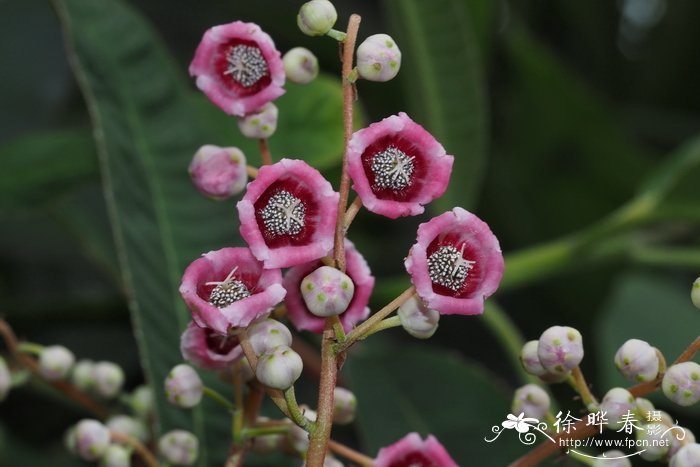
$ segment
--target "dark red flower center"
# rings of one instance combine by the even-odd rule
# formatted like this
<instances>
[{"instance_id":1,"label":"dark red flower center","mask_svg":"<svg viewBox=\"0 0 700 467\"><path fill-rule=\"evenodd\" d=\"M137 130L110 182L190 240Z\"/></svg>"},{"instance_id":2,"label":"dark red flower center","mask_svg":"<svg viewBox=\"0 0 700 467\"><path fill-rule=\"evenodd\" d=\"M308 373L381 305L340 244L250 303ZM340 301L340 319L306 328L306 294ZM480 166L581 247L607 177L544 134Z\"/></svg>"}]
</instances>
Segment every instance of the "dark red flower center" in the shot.
<instances>
[{"instance_id":1,"label":"dark red flower center","mask_svg":"<svg viewBox=\"0 0 700 467\"><path fill-rule=\"evenodd\" d=\"M411 452L402 458L394 461L388 467L440 467L434 462L430 459L420 452Z\"/></svg>"},{"instance_id":2,"label":"dark red flower center","mask_svg":"<svg viewBox=\"0 0 700 467\"><path fill-rule=\"evenodd\" d=\"M427 250L428 271L433 285L433 291L439 294L459 298L466 298L473 294L481 280L482 272L478 258L477 251L471 242L463 238L461 232L442 234L432 241Z\"/></svg>"},{"instance_id":3,"label":"dark red flower center","mask_svg":"<svg viewBox=\"0 0 700 467\"><path fill-rule=\"evenodd\" d=\"M219 46L217 57L216 67L219 75L228 88L238 96L242 97L256 94L271 83L271 79L268 64L260 48L256 42L242 39L234 39Z\"/></svg>"},{"instance_id":4,"label":"dark red flower center","mask_svg":"<svg viewBox=\"0 0 700 467\"><path fill-rule=\"evenodd\" d=\"M205 338L208 350L219 355L228 355L239 343L239 339L235 336L224 336L210 329L205 329Z\"/></svg>"},{"instance_id":5,"label":"dark red flower center","mask_svg":"<svg viewBox=\"0 0 700 467\"><path fill-rule=\"evenodd\" d=\"M289 177L274 182L254 204L257 224L268 247L297 246L306 244L310 241L317 223L318 206L314 199L312 192L307 188L303 181Z\"/></svg>"},{"instance_id":6,"label":"dark red flower center","mask_svg":"<svg viewBox=\"0 0 700 467\"><path fill-rule=\"evenodd\" d=\"M422 188L427 171L423 155L419 146L398 134L382 137L366 148L361 157L364 171L373 192L377 198L399 201L408 201Z\"/></svg>"},{"instance_id":7,"label":"dark red flower center","mask_svg":"<svg viewBox=\"0 0 700 467\"><path fill-rule=\"evenodd\" d=\"M225 277L220 277L216 280L204 282L198 285L197 293L200 298L219 308L223 308L235 302L248 297L254 293L258 278L257 274L243 272L238 267L234 267Z\"/></svg>"}]
</instances>

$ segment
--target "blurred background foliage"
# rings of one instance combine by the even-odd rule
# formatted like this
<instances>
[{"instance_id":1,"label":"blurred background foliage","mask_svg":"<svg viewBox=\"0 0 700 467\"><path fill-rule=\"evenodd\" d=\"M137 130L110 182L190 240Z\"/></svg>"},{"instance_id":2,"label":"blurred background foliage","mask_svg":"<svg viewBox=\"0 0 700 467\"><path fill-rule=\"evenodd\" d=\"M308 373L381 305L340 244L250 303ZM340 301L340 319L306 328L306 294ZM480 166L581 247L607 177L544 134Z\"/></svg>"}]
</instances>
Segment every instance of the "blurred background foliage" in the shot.
<instances>
[{"instance_id":1,"label":"blurred background foliage","mask_svg":"<svg viewBox=\"0 0 700 467\"><path fill-rule=\"evenodd\" d=\"M507 257L505 283L496 298L527 340L536 338L547 326L574 325L583 332L587 355L582 366L598 396L623 380L612 368L613 352L629 337L645 338L672 360L700 330L700 315L688 301L690 283L700 272L700 183L700 143L692 142L700 129L700 70L699 3L692 0L495 1L491 0L337 0L341 29L352 11L363 16L359 39L380 31L394 35L405 54L399 78L387 84L359 82L358 126L404 110L430 130L457 159L450 189L423 217L390 221L363 211L349 233L379 278L372 306L380 306L409 284L401 264L420 222L455 205L471 209L490 223ZM0 189L0 311L24 338L45 344L66 344L80 358L115 360L126 369L129 389L147 379L159 389L166 370L179 361L178 340L188 315L176 292L182 269L201 252L240 244L233 201L219 204L200 198L187 180L186 167L197 146L208 143L242 146L253 165L258 162L257 148L238 136L236 125L196 92L185 71L204 29L237 19L259 22L283 52L300 44L316 52L326 76L308 87L291 86L279 103L282 123L270 143L274 156L302 157L318 165L336 185L342 142L338 50L333 40L304 37L293 20L301 1L258 0L254 2L168 0L0 0ZM437 434L460 464L504 465L526 451L513 439L487 444L483 440L508 412L511 391L522 383L509 355L483 317L444 317L434 339L416 343L396 330L359 347L349 358L344 377L361 399L358 423L336 435L370 454L409 431ZM38 383L12 393L0 407L0 466L80 465L62 450L62 430L86 414ZM190 414L168 407L160 396L159 413L163 430L185 425L207 439L203 465L218 465L226 450L226 417L207 404ZM683 425L700 429L699 410L684 411L659 401ZM553 389L561 407L579 410L567 387ZM313 374L299 391L302 401L314 405ZM282 461L261 458L254 465L287 465Z\"/></svg>"}]
</instances>

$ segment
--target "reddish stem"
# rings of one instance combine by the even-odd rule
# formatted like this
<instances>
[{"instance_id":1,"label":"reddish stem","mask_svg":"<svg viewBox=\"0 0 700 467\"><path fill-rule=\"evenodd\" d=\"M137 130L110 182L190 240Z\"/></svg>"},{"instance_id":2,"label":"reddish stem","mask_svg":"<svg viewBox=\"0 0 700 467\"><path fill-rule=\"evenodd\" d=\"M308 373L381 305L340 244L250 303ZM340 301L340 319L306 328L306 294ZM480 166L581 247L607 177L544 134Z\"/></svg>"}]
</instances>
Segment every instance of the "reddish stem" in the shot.
<instances>
[{"instance_id":1,"label":"reddish stem","mask_svg":"<svg viewBox=\"0 0 700 467\"><path fill-rule=\"evenodd\" d=\"M259 140L259 145L261 156L262 165L270 165L273 163L267 140L263 138Z\"/></svg>"}]
</instances>

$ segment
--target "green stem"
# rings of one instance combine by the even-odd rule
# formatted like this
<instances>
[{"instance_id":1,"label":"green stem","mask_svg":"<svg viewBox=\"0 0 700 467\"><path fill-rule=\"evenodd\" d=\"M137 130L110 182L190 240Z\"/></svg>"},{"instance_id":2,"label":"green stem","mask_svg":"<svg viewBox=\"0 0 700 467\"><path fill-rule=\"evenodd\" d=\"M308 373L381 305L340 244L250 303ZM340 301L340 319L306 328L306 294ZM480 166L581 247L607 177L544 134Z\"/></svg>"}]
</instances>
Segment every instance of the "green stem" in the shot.
<instances>
[{"instance_id":1,"label":"green stem","mask_svg":"<svg viewBox=\"0 0 700 467\"><path fill-rule=\"evenodd\" d=\"M288 425L271 426L267 427L261 427L247 428L243 430L243 438L248 439L263 436L273 435L280 434L288 434L290 426Z\"/></svg>"},{"instance_id":2,"label":"green stem","mask_svg":"<svg viewBox=\"0 0 700 467\"><path fill-rule=\"evenodd\" d=\"M399 316L393 316L383 320L379 322L370 329L363 337L364 338L368 337L378 332L388 329L401 326L402 324Z\"/></svg>"},{"instance_id":3,"label":"green stem","mask_svg":"<svg viewBox=\"0 0 700 467\"><path fill-rule=\"evenodd\" d=\"M220 405L226 408L227 410L232 411L235 409L234 405L222 395L218 392L210 387L204 386L203 389L203 394L205 395Z\"/></svg>"},{"instance_id":4,"label":"green stem","mask_svg":"<svg viewBox=\"0 0 700 467\"><path fill-rule=\"evenodd\" d=\"M328 318L332 324L335 336L337 342L341 344L346 340L346 335L342 324L338 316L332 316Z\"/></svg>"},{"instance_id":5,"label":"green stem","mask_svg":"<svg viewBox=\"0 0 700 467\"><path fill-rule=\"evenodd\" d=\"M44 346L36 343L28 342L19 342L16 347L18 352L26 353L38 356L43 352Z\"/></svg>"},{"instance_id":6,"label":"green stem","mask_svg":"<svg viewBox=\"0 0 700 467\"><path fill-rule=\"evenodd\" d=\"M597 400L590 390L581 369L578 366L573 369L571 374L567 380L580 396L586 408L590 412L596 412L599 408L599 404Z\"/></svg>"},{"instance_id":7,"label":"green stem","mask_svg":"<svg viewBox=\"0 0 700 467\"><path fill-rule=\"evenodd\" d=\"M328 36L338 41L339 42L344 42L346 38L347 34L344 32L338 30L332 29L331 29L325 34Z\"/></svg>"},{"instance_id":8,"label":"green stem","mask_svg":"<svg viewBox=\"0 0 700 467\"><path fill-rule=\"evenodd\" d=\"M294 388L293 386L284 391L284 398L292 421L300 427L310 433L314 432L314 423L305 417L296 400Z\"/></svg>"},{"instance_id":9,"label":"green stem","mask_svg":"<svg viewBox=\"0 0 700 467\"><path fill-rule=\"evenodd\" d=\"M655 247L650 246L634 248L630 252L630 256L633 261L642 264L665 267L684 267L690 269L696 269L700 268L700 249L696 248Z\"/></svg>"}]
</instances>

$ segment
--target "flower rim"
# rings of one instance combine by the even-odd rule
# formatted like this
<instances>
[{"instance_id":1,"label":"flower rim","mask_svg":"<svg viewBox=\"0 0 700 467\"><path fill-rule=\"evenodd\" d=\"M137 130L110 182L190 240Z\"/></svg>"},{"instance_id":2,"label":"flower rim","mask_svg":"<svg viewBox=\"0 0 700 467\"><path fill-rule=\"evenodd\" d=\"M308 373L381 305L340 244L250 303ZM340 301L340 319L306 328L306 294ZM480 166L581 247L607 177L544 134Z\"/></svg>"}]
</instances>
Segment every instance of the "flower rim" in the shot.
<instances>
[{"instance_id":1,"label":"flower rim","mask_svg":"<svg viewBox=\"0 0 700 467\"><path fill-rule=\"evenodd\" d=\"M453 460L442 444L432 435L428 435L423 441L418 433L413 432L408 434L395 443L380 449L373 463L373 467L391 467L398 461L407 461L409 456L413 454L418 454L426 460L433 462L433 465L444 467L458 467L457 463Z\"/></svg>"},{"instance_id":2,"label":"flower rim","mask_svg":"<svg viewBox=\"0 0 700 467\"><path fill-rule=\"evenodd\" d=\"M211 338L216 336L208 336L206 332L216 333L217 337L232 339L232 336L222 336L214 330L200 327L193 321L191 321L181 336L180 344L180 348L183 358L199 368L210 370L221 370L225 369L235 362L241 359L244 355L242 347L237 343L226 353L220 353L211 349Z\"/></svg>"},{"instance_id":3,"label":"flower rim","mask_svg":"<svg viewBox=\"0 0 700 467\"><path fill-rule=\"evenodd\" d=\"M443 195L449 183L454 157L446 154L444 147L428 132L420 125L414 122L404 111L384 119L354 133L348 145L348 173L353 181L353 188L361 199L364 206L370 211L393 219L403 216L411 216L424 213L424 205ZM418 188L410 185L405 188L414 191L408 200L385 199L378 196L373 189L363 162L363 156L368 148L386 138L395 138L415 151L414 158L420 154L420 172L411 176L411 184L418 183Z\"/></svg>"},{"instance_id":4,"label":"flower rim","mask_svg":"<svg viewBox=\"0 0 700 467\"><path fill-rule=\"evenodd\" d=\"M483 313L484 301L497 290L504 271L504 262L499 243L487 224L469 211L457 207L452 210L442 214L419 226L416 243L411 247L409 254L405 261L405 266L418 295L428 307L438 310L442 314L451 314L470 315ZM430 275L428 265L428 250L435 241L448 234L461 235L460 240L469 245L475 255L474 259L481 274L475 287L464 297L459 298L438 293L434 289L433 281ZM467 285L467 278L463 283Z\"/></svg>"}]
</instances>

